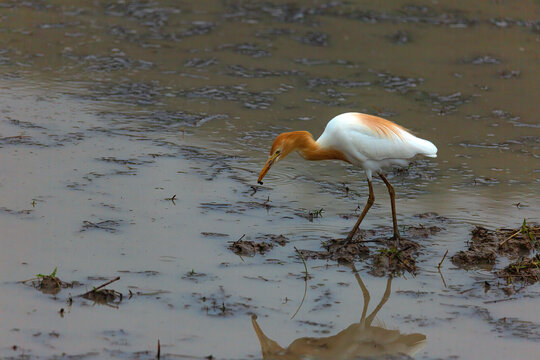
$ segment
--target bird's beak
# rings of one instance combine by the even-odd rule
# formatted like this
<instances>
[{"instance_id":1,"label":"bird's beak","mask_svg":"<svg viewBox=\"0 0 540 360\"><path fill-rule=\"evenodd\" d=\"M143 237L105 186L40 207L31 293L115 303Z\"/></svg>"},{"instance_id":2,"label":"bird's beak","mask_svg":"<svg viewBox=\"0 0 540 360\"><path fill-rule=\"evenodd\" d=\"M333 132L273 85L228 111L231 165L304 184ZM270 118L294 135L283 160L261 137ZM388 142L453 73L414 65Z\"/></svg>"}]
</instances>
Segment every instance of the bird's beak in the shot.
<instances>
[{"instance_id":1,"label":"bird's beak","mask_svg":"<svg viewBox=\"0 0 540 360\"><path fill-rule=\"evenodd\" d=\"M269 170L276 160L278 158L279 154L275 153L274 155L270 156L260 173L258 178L257 182L262 185L263 184L262 180Z\"/></svg>"}]
</instances>

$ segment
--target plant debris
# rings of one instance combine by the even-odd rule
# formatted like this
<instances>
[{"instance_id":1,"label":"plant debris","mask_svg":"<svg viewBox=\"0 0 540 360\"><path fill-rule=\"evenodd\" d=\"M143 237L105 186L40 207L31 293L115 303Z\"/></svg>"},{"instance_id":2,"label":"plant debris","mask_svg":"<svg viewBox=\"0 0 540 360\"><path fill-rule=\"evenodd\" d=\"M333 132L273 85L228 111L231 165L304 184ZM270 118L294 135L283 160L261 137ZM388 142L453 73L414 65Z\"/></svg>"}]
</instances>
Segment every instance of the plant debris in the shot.
<instances>
[{"instance_id":1,"label":"plant debris","mask_svg":"<svg viewBox=\"0 0 540 360\"><path fill-rule=\"evenodd\" d=\"M417 271L415 258L419 255L422 246L417 242L411 239L425 239L443 230L440 226L426 226L421 225L404 227L400 232L408 238L402 237L400 240L400 247L396 250L395 242L392 238L388 239L383 235L391 231L391 227L382 227L378 229L360 230L352 241L346 241L342 239L332 239L321 244L325 250L320 251L308 250L300 250L301 254L307 259L319 259L337 261L341 263L348 264L369 258L372 260L371 269L370 273L375 276L383 276L390 275L399 276L407 272L415 275ZM376 252L371 253L369 246L375 244Z\"/></svg>"},{"instance_id":2,"label":"plant debris","mask_svg":"<svg viewBox=\"0 0 540 360\"><path fill-rule=\"evenodd\" d=\"M122 301L123 297L121 293L114 290L108 289L101 289L106 286L120 279L120 277L113 278L115 279L110 280L103 284L83 294L79 295L79 296L88 300L91 300L97 303L107 305L111 304L118 305Z\"/></svg>"},{"instance_id":3,"label":"plant debris","mask_svg":"<svg viewBox=\"0 0 540 360\"><path fill-rule=\"evenodd\" d=\"M267 252L272 249L275 245L284 246L289 242L288 238L282 235L267 234L259 236L255 239L263 241L257 241L257 242L249 240L243 240L245 234L239 239L231 243L228 248L236 254L242 256L253 256L257 254L263 254Z\"/></svg>"},{"instance_id":4,"label":"plant debris","mask_svg":"<svg viewBox=\"0 0 540 360\"><path fill-rule=\"evenodd\" d=\"M275 244L264 242L256 242L248 240L242 240L243 237L238 240L232 243L228 248L236 254L242 256L253 256L257 254L263 254L267 252L273 248Z\"/></svg>"},{"instance_id":5,"label":"plant debris","mask_svg":"<svg viewBox=\"0 0 540 360\"><path fill-rule=\"evenodd\" d=\"M355 261L363 259L369 254L369 248L362 242L364 241L358 239L350 241L346 241L341 239L331 239L331 240L324 242L322 246L326 249L322 251L303 250L299 250L303 257L309 259L318 259L331 260L346 263L352 263Z\"/></svg>"},{"instance_id":6,"label":"plant debris","mask_svg":"<svg viewBox=\"0 0 540 360\"><path fill-rule=\"evenodd\" d=\"M218 290L213 293L205 294L194 292L191 294L196 303L200 305L200 310L204 312L207 316L214 317L228 317L240 314L253 314L253 311L258 307L252 304L252 298L243 296L234 296L226 292L223 286L219 286Z\"/></svg>"},{"instance_id":7,"label":"plant debris","mask_svg":"<svg viewBox=\"0 0 540 360\"><path fill-rule=\"evenodd\" d=\"M257 237L255 238L258 240L267 240L274 244L276 244L280 246L284 246L291 241L286 237L282 235L266 234L265 235Z\"/></svg>"},{"instance_id":8,"label":"plant debris","mask_svg":"<svg viewBox=\"0 0 540 360\"><path fill-rule=\"evenodd\" d=\"M480 226L476 226L472 231L471 242L468 249L459 252L452 257L452 263L458 267L467 268L478 266L493 265L498 255L514 258L528 254L540 245L536 239L540 234L540 227L536 225L528 225L525 220L519 229L510 229L490 230Z\"/></svg>"},{"instance_id":9,"label":"plant debris","mask_svg":"<svg viewBox=\"0 0 540 360\"><path fill-rule=\"evenodd\" d=\"M57 269L56 267L50 275L37 274L35 278L23 281L20 283L31 283L32 286L43 293L46 294L56 295L64 288L72 288L76 283L70 283L63 281L56 276Z\"/></svg>"},{"instance_id":10,"label":"plant debris","mask_svg":"<svg viewBox=\"0 0 540 360\"><path fill-rule=\"evenodd\" d=\"M379 249L373 259L370 274L381 277L389 275L396 276L400 276L407 272L415 276L417 272L416 262L415 259L418 254L418 252L420 245L413 241L402 238L400 241L400 249L393 247Z\"/></svg>"},{"instance_id":11,"label":"plant debris","mask_svg":"<svg viewBox=\"0 0 540 360\"><path fill-rule=\"evenodd\" d=\"M525 258L512 263L497 273L498 277L506 279L508 283L517 282L523 283L527 285L531 285L539 281L540 281L540 254L537 254L536 256Z\"/></svg>"}]
</instances>

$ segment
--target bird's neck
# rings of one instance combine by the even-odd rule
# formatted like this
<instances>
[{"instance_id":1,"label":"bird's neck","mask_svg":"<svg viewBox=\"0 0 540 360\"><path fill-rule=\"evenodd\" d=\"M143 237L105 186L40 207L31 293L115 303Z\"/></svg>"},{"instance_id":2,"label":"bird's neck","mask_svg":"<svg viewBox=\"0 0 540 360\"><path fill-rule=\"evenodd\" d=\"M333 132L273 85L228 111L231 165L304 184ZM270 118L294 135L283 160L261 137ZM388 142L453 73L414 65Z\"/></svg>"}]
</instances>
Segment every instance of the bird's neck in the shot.
<instances>
[{"instance_id":1,"label":"bird's neck","mask_svg":"<svg viewBox=\"0 0 540 360\"><path fill-rule=\"evenodd\" d=\"M321 146L315 141L310 133L305 131L299 131L297 132L293 132L294 141L296 149L304 159L309 160L315 161L322 160L343 160L341 161L349 162L344 153L336 149Z\"/></svg>"}]
</instances>

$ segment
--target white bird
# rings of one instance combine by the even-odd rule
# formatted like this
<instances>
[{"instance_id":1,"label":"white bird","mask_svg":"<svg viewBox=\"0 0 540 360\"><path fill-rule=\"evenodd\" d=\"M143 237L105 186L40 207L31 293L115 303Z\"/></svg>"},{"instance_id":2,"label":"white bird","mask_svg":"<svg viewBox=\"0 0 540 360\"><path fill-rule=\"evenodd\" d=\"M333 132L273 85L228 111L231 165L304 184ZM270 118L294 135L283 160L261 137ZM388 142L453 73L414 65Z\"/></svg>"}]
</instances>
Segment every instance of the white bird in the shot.
<instances>
[{"instance_id":1,"label":"white bird","mask_svg":"<svg viewBox=\"0 0 540 360\"><path fill-rule=\"evenodd\" d=\"M373 173L377 174L387 186L391 201L394 237L398 246L400 237L397 224L394 189L383 174L383 169L395 166L402 167L408 166L410 159L419 154L435 158L437 153L437 148L432 142L417 137L401 126L382 118L366 114L350 112L341 114L330 120L321 136L315 141L310 133L306 131L298 131L282 133L275 138L271 148L270 155L258 178L259 184L272 166L293 151L297 151L305 160L341 160L362 168L365 170L369 188L369 196L365 207L359 218L347 237L347 241L352 240L362 221L374 202L374 196L372 184Z\"/></svg>"}]
</instances>

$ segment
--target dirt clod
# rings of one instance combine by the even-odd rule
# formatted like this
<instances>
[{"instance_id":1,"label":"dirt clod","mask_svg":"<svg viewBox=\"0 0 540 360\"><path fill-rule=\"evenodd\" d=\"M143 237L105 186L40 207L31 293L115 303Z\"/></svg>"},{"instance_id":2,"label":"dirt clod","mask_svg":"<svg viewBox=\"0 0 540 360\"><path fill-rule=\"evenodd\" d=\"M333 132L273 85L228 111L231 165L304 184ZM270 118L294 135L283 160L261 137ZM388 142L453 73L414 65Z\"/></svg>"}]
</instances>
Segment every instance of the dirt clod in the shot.
<instances>
[{"instance_id":1,"label":"dirt clod","mask_svg":"<svg viewBox=\"0 0 540 360\"><path fill-rule=\"evenodd\" d=\"M70 284L64 282L57 277L49 276L45 276L40 279L35 286L38 289L42 292L46 294L52 294L54 295L60 292L60 289L70 287Z\"/></svg>"},{"instance_id":2,"label":"dirt clod","mask_svg":"<svg viewBox=\"0 0 540 360\"><path fill-rule=\"evenodd\" d=\"M497 273L498 277L506 279L508 283L515 282L521 282L527 285L531 285L539 281L540 281L540 254L535 255L537 256L522 259L512 263Z\"/></svg>"},{"instance_id":3,"label":"dirt clod","mask_svg":"<svg viewBox=\"0 0 540 360\"><path fill-rule=\"evenodd\" d=\"M87 293L82 296L84 298L95 302L101 304L109 304L113 303L117 304L122 301L123 295L115 290L107 289L100 290L94 290Z\"/></svg>"},{"instance_id":4,"label":"dirt clod","mask_svg":"<svg viewBox=\"0 0 540 360\"><path fill-rule=\"evenodd\" d=\"M30 284L36 289L40 291L45 294L49 294L54 295L58 294L63 288L71 288L78 284L77 282L69 283L61 280L60 278L56 277L56 268L50 275L46 275L38 274L35 278L20 282L26 284Z\"/></svg>"},{"instance_id":5,"label":"dirt clod","mask_svg":"<svg viewBox=\"0 0 540 360\"><path fill-rule=\"evenodd\" d=\"M493 265L499 255L515 259L521 256L529 254L534 249L539 247L539 242L535 239L540 233L540 228L535 225L528 225L524 222L521 228L513 229L490 230L480 226L476 226L471 233L471 242L468 249L459 252L452 257L452 263L458 267L467 268L485 265Z\"/></svg>"},{"instance_id":6,"label":"dirt clod","mask_svg":"<svg viewBox=\"0 0 540 360\"><path fill-rule=\"evenodd\" d=\"M238 255L245 256L253 256L256 254L263 254L272 249L274 246L273 244L264 242L256 242L248 240L239 240L232 243L229 247L229 249Z\"/></svg>"},{"instance_id":7,"label":"dirt clod","mask_svg":"<svg viewBox=\"0 0 540 360\"><path fill-rule=\"evenodd\" d=\"M285 246L286 244L290 242L290 240L286 237L282 235L266 234L266 235L259 237L256 238L259 240L267 240L274 244L276 244L281 246Z\"/></svg>"},{"instance_id":8,"label":"dirt clod","mask_svg":"<svg viewBox=\"0 0 540 360\"><path fill-rule=\"evenodd\" d=\"M346 241L342 239L331 239L323 244L324 251L299 250L304 257L308 259L318 259L331 260L346 263L353 263L354 261L364 259L369 253L369 248L360 240Z\"/></svg>"},{"instance_id":9,"label":"dirt clod","mask_svg":"<svg viewBox=\"0 0 540 360\"><path fill-rule=\"evenodd\" d=\"M263 254L267 252L272 249L275 245L284 246L289 242L289 239L282 235L267 234L260 236L256 237L256 239L261 241L243 240L244 236L243 236L238 240L231 243L228 248L236 254L242 256L253 256L257 254Z\"/></svg>"},{"instance_id":10,"label":"dirt clod","mask_svg":"<svg viewBox=\"0 0 540 360\"><path fill-rule=\"evenodd\" d=\"M407 272L415 275L417 271L415 258L417 257L420 245L414 241L402 238L400 241L400 247L397 249L392 246L385 248L378 249L377 254L373 257L372 266L370 273L375 276L385 276L389 275L396 276L400 276Z\"/></svg>"}]
</instances>

